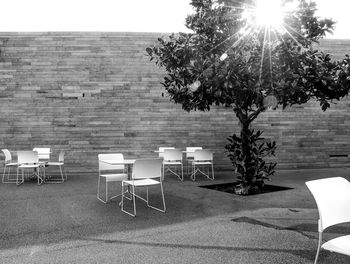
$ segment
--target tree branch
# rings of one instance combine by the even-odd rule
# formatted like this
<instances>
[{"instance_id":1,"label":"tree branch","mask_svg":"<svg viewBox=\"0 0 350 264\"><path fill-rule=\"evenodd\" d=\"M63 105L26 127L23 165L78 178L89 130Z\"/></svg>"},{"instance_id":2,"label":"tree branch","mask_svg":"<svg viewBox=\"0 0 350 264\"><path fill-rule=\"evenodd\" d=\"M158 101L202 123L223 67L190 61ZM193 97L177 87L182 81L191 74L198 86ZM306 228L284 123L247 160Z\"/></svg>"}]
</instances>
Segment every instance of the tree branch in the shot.
<instances>
[{"instance_id":1,"label":"tree branch","mask_svg":"<svg viewBox=\"0 0 350 264\"><path fill-rule=\"evenodd\" d=\"M248 118L249 123L250 123L256 119L260 113L264 111L266 108L264 107L259 107L256 111L249 115Z\"/></svg>"}]
</instances>

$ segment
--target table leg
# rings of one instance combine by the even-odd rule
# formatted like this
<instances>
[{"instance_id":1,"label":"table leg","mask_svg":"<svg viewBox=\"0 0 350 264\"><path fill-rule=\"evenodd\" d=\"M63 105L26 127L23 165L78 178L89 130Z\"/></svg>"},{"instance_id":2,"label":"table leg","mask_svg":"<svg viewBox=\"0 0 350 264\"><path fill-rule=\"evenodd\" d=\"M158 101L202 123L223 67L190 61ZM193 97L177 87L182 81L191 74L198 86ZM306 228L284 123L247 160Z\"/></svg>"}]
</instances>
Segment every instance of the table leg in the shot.
<instances>
[{"instance_id":1,"label":"table leg","mask_svg":"<svg viewBox=\"0 0 350 264\"><path fill-rule=\"evenodd\" d=\"M127 164L127 172L128 180L132 179L131 178L131 164ZM130 194L130 198L126 197L127 199L131 200L133 199L133 195L132 197L130 190L130 185L127 186L127 191L125 192L127 192ZM120 206L118 207L121 207L122 201L120 201L118 205ZM122 191L123 193L123 188Z\"/></svg>"}]
</instances>

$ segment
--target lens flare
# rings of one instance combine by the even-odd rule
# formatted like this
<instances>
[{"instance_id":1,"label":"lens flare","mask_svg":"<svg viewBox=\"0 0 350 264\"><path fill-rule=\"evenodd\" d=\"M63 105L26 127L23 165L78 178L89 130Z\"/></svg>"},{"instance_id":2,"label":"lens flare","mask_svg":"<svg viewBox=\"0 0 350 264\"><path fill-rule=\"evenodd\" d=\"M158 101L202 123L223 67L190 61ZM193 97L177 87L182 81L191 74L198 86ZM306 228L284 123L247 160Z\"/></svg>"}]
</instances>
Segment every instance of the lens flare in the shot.
<instances>
[{"instance_id":1,"label":"lens flare","mask_svg":"<svg viewBox=\"0 0 350 264\"><path fill-rule=\"evenodd\" d=\"M228 55L227 53L223 53L220 57L220 61L223 61L227 59Z\"/></svg>"},{"instance_id":2,"label":"lens flare","mask_svg":"<svg viewBox=\"0 0 350 264\"><path fill-rule=\"evenodd\" d=\"M189 86L190 91L192 92L196 92L200 86L201 84L202 83L198 80L197 80Z\"/></svg>"}]
</instances>

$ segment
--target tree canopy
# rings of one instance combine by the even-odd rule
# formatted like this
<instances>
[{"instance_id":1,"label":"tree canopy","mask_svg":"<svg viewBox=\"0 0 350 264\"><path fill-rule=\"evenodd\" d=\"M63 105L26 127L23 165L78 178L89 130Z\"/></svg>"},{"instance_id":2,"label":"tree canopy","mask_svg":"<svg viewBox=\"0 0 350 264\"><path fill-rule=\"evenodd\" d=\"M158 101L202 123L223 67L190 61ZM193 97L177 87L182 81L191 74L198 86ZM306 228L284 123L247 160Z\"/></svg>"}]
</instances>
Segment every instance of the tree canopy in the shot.
<instances>
[{"instance_id":1,"label":"tree canopy","mask_svg":"<svg viewBox=\"0 0 350 264\"><path fill-rule=\"evenodd\" d=\"M167 72L163 83L172 101L182 104L184 110L209 110L211 105L224 105L250 112L263 111L265 106L264 98L270 95L276 97L278 104L284 106L304 103L313 98L319 100L323 110L327 109L333 99L338 100L349 92L350 85L349 72L350 57L346 56L342 61L332 61L330 56L314 48L315 43L333 29L334 22L329 19L320 19L315 15L316 7L315 3L304 0L299 0L297 7L286 14L284 20L284 27L281 31L252 25L252 21L244 17L244 11L255 3L249 1L238 3L234 1L217 2L212 0L193 0L191 3L195 10L194 14L189 15L186 20L186 25L194 33L186 33L172 34L168 39L158 38L158 45L148 48L147 52L158 65L164 67Z\"/></svg>"}]
</instances>

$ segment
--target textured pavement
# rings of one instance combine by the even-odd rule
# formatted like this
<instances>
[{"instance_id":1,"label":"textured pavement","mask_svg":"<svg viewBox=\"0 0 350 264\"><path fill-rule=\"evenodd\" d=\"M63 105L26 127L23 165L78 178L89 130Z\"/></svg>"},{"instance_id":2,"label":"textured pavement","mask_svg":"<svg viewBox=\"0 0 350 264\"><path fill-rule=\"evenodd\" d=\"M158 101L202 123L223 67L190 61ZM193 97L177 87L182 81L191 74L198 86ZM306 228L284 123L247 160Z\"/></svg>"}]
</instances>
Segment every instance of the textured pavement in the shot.
<instances>
[{"instance_id":1,"label":"textured pavement","mask_svg":"<svg viewBox=\"0 0 350 264\"><path fill-rule=\"evenodd\" d=\"M97 176L92 174L84 175L70 175L69 180L62 184L45 184L38 186L33 182L29 181L18 187L11 184L0 184L0 263L248 263L313 263L317 245L317 221L318 215L315 203L304 182L308 180L333 176L341 176L350 179L350 168L313 170L284 170L277 173L270 184L294 188L289 190L244 197L197 187L214 182L198 177L199 181L193 182L186 178L183 183L170 175L166 176L164 184L167 209L165 214L149 209L142 203L137 203L137 217L133 218L121 212L117 200L105 205L96 199ZM322 251L318 263L350 263L350 258L339 254ZM350 225L343 225L330 229L324 236L325 240L338 235L350 232ZM217 175L216 183L234 181L230 175ZM156 201L159 195L150 195ZM119 185L113 187L119 191Z\"/></svg>"}]
</instances>

